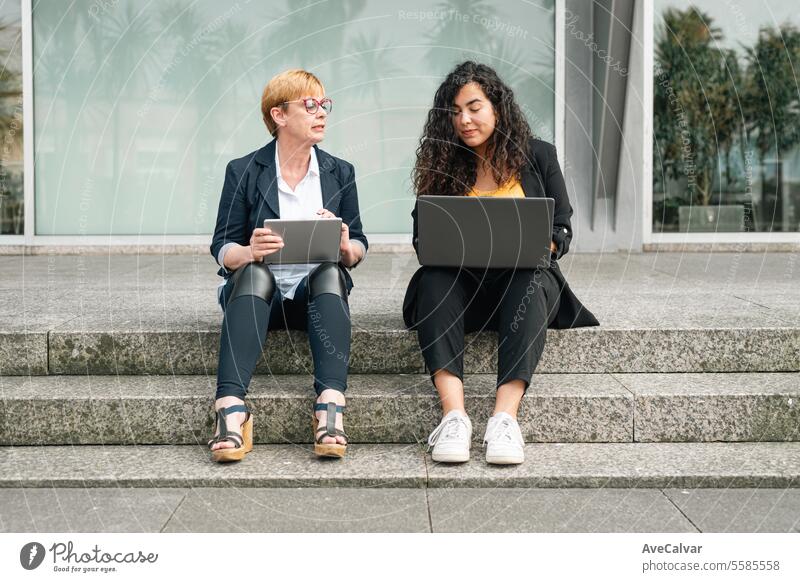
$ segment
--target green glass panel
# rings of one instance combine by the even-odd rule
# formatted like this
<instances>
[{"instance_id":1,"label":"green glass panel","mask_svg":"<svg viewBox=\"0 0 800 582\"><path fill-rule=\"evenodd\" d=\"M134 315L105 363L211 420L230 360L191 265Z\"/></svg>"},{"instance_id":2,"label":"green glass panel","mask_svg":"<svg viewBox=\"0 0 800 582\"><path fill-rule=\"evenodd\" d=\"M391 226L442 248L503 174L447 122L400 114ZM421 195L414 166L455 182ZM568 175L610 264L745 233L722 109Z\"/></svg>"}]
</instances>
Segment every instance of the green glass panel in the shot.
<instances>
[{"instance_id":1,"label":"green glass panel","mask_svg":"<svg viewBox=\"0 0 800 582\"><path fill-rule=\"evenodd\" d=\"M494 66L515 91L536 133L552 141L554 114L554 2L452 1L434 5L424 2L365 1L300 3L191 1L171 2L78 0L67 4L53 0L38 0L33 13L34 34L36 234L209 234L213 229L226 162L264 145L270 138L261 119L259 104L264 84L275 74L296 66L319 75L335 105L322 148L355 164L364 225L368 233L404 233L410 231L410 173L425 115L446 72L463 59L478 60Z\"/></svg>"}]
</instances>

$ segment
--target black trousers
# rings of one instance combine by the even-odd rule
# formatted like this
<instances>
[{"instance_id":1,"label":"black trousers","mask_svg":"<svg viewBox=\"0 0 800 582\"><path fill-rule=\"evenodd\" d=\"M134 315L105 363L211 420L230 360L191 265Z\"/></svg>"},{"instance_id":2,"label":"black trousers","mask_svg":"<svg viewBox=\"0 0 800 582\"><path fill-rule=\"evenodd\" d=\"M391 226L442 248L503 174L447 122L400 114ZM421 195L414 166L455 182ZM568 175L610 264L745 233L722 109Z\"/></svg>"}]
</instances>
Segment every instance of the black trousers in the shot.
<instances>
[{"instance_id":1,"label":"black trousers","mask_svg":"<svg viewBox=\"0 0 800 582\"><path fill-rule=\"evenodd\" d=\"M233 396L244 399L254 371L267 338L267 331L271 329L297 329L307 331L314 367L314 389L318 396L324 389L346 390L351 338L351 322L347 298L333 293L313 294L309 288L309 276L302 280L292 299L285 299L277 288L270 302L252 295L240 295L229 301L234 285L232 276L223 288L220 300L224 313L219 353L216 397Z\"/></svg>"},{"instance_id":2,"label":"black trousers","mask_svg":"<svg viewBox=\"0 0 800 582\"><path fill-rule=\"evenodd\" d=\"M417 287L417 334L424 360L431 375L438 370L447 370L463 381L464 333L488 329L498 331L498 366L497 387L512 380L523 380L527 389L544 348L547 328L558 312L559 290L557 281L549 269L475 269L426 267Z\"/></svg>"}]
</instances>

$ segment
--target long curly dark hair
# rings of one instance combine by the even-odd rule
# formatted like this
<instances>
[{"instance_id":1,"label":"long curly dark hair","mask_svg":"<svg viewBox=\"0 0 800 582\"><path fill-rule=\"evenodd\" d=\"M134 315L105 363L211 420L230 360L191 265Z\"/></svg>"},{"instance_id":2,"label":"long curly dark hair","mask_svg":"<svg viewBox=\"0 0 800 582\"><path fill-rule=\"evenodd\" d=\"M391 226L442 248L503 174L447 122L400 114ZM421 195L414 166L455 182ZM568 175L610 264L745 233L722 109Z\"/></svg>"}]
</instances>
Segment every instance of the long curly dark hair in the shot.
<instances>
[{"instance_id":1,"label":"long curly dark hair","mask_svg":"<svg viewBox=\"0 0 800 582\"><path fill-rule=\"evenodd\" d=\"M453 125L452 116L454 100L462 87L471 82L477 82L492 104L496 118L495 128L488 140L485 157L492 169L493 177L498 185L503 185L513 176L521 179L521 170L528 162L527 146L532 134L529 124L514 98L513 91L500 79L495 70L488 66L471 61L467 61L458 65L448 75L436 92L433 106L429 112L416 154L417 158L412 177L416 195L465 195L474 185L477 177L478 157L459 137Z\"/></svg>"}]
</instances>

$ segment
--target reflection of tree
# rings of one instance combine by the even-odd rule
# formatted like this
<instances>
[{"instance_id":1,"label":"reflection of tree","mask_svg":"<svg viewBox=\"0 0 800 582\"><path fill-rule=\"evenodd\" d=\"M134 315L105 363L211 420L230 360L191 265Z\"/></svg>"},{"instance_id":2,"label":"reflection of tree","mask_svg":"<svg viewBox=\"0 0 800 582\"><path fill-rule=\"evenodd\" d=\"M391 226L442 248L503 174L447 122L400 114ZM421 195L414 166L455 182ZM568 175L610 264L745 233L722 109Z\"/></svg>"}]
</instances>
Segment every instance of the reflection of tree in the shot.
<instances>
[{"instance_id":1,"label":"reflection of tree","mask_svg":"<svg viewBox=\"0 0 800 582\"><path fill-rule=\"evenodd\" d=\"M762 28L755 46L744 47L745 67L741 66L734 51L718 47L723 37L709 16L693 7L686 10L668 9L663 12L664 26L656 42L656 74L654 97L654 156L662 155L663 178L677 180L685 177L695 187L697 203L710 204L713 180L721 161L725 162L725 175L719 177L720 190L724 182L729 190L735 181L732 177L731 152L740 149L746 168L748 144L753 144L758 154L762 187L762 213L765 227L770 230L782 227L783 194L782 159L800 143L800 108L796 80L796 67L800 59L800 31L789 23L778 28ZM776 185L767 187L765 157L774 151L776 159ZM675 204L682 197L673 197Z\"/></svg>"},{"instance_id":2,"label":"reflection of tree","mask_svg":"<svg viewBox=\"0 0 800 582\"><path fill-rule=\"evenodd\" d=\"M124 184L121 163L135 118L131 109L149 89L156 72L157 58L155 29L151 17L136 2L123 2L93 14L87 2L73 4L69 10L59 11L50 6L34 7L34 65L35 100L44 100L37 115L37 132L48 138L46 144L58 139L60 148L36 162L46 169L37 176L37 192L44 192L39 209L55 221L60 193L87 188L90 181L97 179L104 181L91 187L106 191L116 184ZM92 163L106 155L110 163L110 173L99 173ZM106 195L97 197L93 211L95 217L112 198ZM86 180L81 186L69 181ZM79 172L75 168L84 168L89 171ZM86 142L94 143L93 147L86 147ZM62 167L55 168L56 160Z\"/></svg>"},{"instance_id":3,"label":"reflection of tree","mask_svg":"<svg viewBox=\"0 0 800 582\"><path fill-rule=\"evenodd\" d=\"M201 168L213 153L214 136L221 135L221 127L215 122L219 119L210 114L218 97L225 77L219 57L227 54L243 37L236 39L232 45L225 46L225 42L232 40L222 35L231 33L222 25L213 28L205 16L192 7L186 7L179 3L169 5L161 11L160 18L161 27L169 30L171 45L167 53L170 57L161 73L160 85L170 93L171 101L195 113L195 127L187 128L196 132L190 144L194 149Z\"/></svg>"},{"instance_id":4,"label":"reflection of tree","mask_svg":"<svg viewBox=\"0 0 800 582\"><path fill-rule=\"evenodd\" d=\"M34 7L34 69L35 99L48 98L56 102L51 104L56 116L60 113L53 107L60 103L64 108L64 118L76 123L88 90L97 74L98 63L86 58L84 52L77 51L81 41L93 25L87 10L70 10L64 13L54 10ZM53 116L53 112L41 106L37 119L37 125L43 122L54 123L59 119L47 119ZM83 90L67 90L71 87L79 87ZM79 131L77 136L79 140L85 136Z\"/></svg>"},{"instance_id":5,"label":"reflection of tree","mask_svg":"<svg viewBox=\"0 0 800 582\"><path fill-rule=\"evenodd\" d=\"M35 130L34 147L38 172L36 176L36 212L49 219L49 223L37 219L37 229L40 234L54 233L57 227L56 220L64 178L70 168L86 168L86 181L96 177L88 144L91 137L88 119L102 119L104 113L89 96L97 77L100 63L92 52L92 41L86 38L97 22L89 16L88 5L61 12L41 3L33 5L33 67ZM71 189L78 190L86 185L73 184ZM57 150L55 144L57 138L61 149Z\"/></svg>"},{"instance_id":6,"label":"reflection of tree","mask_svg":"<svg viewBox=\"0 0 800 582\"><path fill-rule=\"evenodd\" d=\"M227 70L239 70L249 85L249 90L240 90L236 87L232 88L231 96L235 98L243 98L249 104L254 103L258 104L262 88L266 81L257 74L259 70L258 64L262 57L249 36L250 32L248 25L229 20L210 39L211 53L220 56L224 55L224 65Z\"/></svg>"},{"instance_id":7,"label":"reflection of tree","mask_svg":"<svg viewBox=\"0 0 800 582\"><path fill-rule=\"evenodd\" d=\"M0 110L0 131L4 132L8 130L14 118L14 109L22 97L21 78L21 74L4 66L0 70L0 96L2 107ZM19 23L7 23L0 20L0 39L8 36L15 31L19 32ZM11 52L5 45L0 45L0 58L3 62L7 62ZM9 109L8 105L13 103L13 106ZM22 120L20 118L17 123L21 124Z\"/></svg>"},{"instance_id":8,"label":"reflection of tree","mask_svg":"<svg viewBox=\"0 0 800 582\"><path fill-rule=\"evenodd\" d=\"M432 45L427 54L427 58L433 65L435 71L443 71L452 67L455 63L449 49L467 49L480 51L491 52L493 45L492 36L486 26L479 23L497 16L496 10L483 0L446 0L433 7L433 11L440 16L433 28L427 35Z\"/></svg>"},{"instance_id":9,"label":"reflection of tree","mask_svg":"<svg viewBox=\"0 0 800 582\"><path fill-rule=\"evenodd\" d=\"M764 210L772 224L777 227L782 219L783 181L782 170L782 160L800 141L800 102L797 85L797 66L800 62L800 31L789 23L777 29L761 28L756 45L746 49L747 73L743 99L747 135L753 138L761 162L762 186L766 191L764 157L773 150L776 157L776 184L774 194L769 196L763 191L764 198L775 197L771 204L765 204Z\"/></svg>"},{"instance_id":10,"label":"reflection of tree","mask_svg":"<svg viewBox=\"0 0 800 582\"><path fill-rule=\"evenodd\" d=\"M0 70L0 130L7 140L11 139L11 134L13 130L13 148L19 151L22 147L22 134L23 130L21 105L22 97L21 74L17 71L3 66ZM21 189L5 166L6 156L0 157L0 234L23 234L23 203ZM16 32L15 42L19 45L20 31L20 22L6 22L0 21L0 39L13 38ZM0 57L4 63L9 63L11 51L4 45L0 45Z\"/></svg>"},{"instance_id":11,"label":"reflection of tree","mask_svg":"<svg viewBox=\"0 0 800 582\"><path fill-rule=\"evenodd\" d=\"M539 104L535 102L535 97L542 94L543 88L552 105L553 93L553 52L548 57L540 53L532 57L533 49L526 44L524 47L514 44L509 41L504 42L498 39L496 43L496 47L491 54L492 60L491 64L501 78L515 93L517 102L521 105L532 105L523 109L528 118L533 114L537 116L539 125L543 118L549 118L550 108L545 109L548 115L542 115L542 110Z\"/></svg>"},{"instance_id":12,"label":"reflection of tree","mask_svg":"<svg viewBox=\"0 0 800 582\"><path fill-rule=\"evenodd\" d=\"M655 79L654 106L656 112L663 112L654 118L656 146L663 159L665 177L675 179L686 176L696 191L696 202L706 205L710 202L712 185L720 148L729 148L738 131L738 118L729 111L735 102L736 88L732 70L739 70L732 63L737 59L734 52L717 48L722 35L709 16L693 7L685 11L666 9L663 15L664 27L657 40L655 50L659 72Z\"/></svg>"},{"instance_id":13,"label":"reflection of tree","mask_svg":"<svg viewBox=\"0 0 800 582\"><path fill-rule=\"evenodd\" d=\"M495 45L488 55L492 61L490 64L497 72L501 79L512 88L519 89L522 84L531 80L531 75L522 68L523 66L526 70L530 66L536 67L541 66L550 66L552 69L552 61L549 63L543 63L537 60L532 62L524 49L509 42L504 43L497 39L493 44ZM531 50L527 48L527 53Z\"/></svg>"},{"instance_id":14,"label":"reflection of tree","mask_svg":"<svg viewBox=\"0 0 800 582\"><path fill-rule=\"evenodd\" d=\"M352 40L349 50L350 57L346 61L344 65L344 74L354 87L355 91L363 97L371 99L378 113L379 137L381 152L381 163L385 162L385 120L382 86L385 79L403 74L403 69L396 64L392 57L393 53L390 48L378 46L377 35L368 37L361 35Z\"/></svg>"},{"instance_id":15,"label":"reflection of tree","mask_svg":"<svg viewBox=\"0 0 800 582\"><path fill-rule=\"evenodd\" d=\"M263 50L266 55L274 54L278 58L270 57L270 60L277 60L290 63L289 68L305 68L313 71L315 63L331 60L331 77L327 82L340 83L341 76L340 61L337 57L342 54L346 32L351 22L362 12L366 5L366 0L328 1L320 3L315 0L303 0L303 2L287 2L289 13L281 19L274 32L264 35ZM325 85L326 79L320 75L321 80Z\"/></svg>"},{"instance_id":16,"label":"reflection of tree","mask_svg":"<svg viewBox=\"0 0 800 582\"><path fill-rule=\"evenodd\" d=\"M741 132L743 127L742 108L736 104L740 101L741 88L743 84L743 74L735 51L729 50L723 52L722 56L730 81L722 84L719 91L713 94L711 98L720 100L720 103L715 103L712 109L716 114L715 123L717 130L717 139L718 147L725 161L725 182L729 189L732 182L731 169L731 152L735 145L741 142Z\"/></svg>"},{"instance_id":17,"label":"reflection of tree","mask_svg":"<svg viewBox=\"0 0 800 582\"><path fill-rule=\"evenodd\" d=\"M216 51L221 47L215 46L209 33L204 28L206 24L205 19L192 7L186 7L178 3L173 3L163 8L159 16L160 26L168 30L170 47L167 53L170 57L161 72L161 84L172 91L177 98L186 98L189 92L196 91L198 82L203 78L215 73L214 66L220 54Z\"/></svg>"},{"instance_id":18,"label":"reflection of tree","mask_svg":"<svg viewBox=\"0 0 800 582\"><path fill-rule=\"evenodd\" d=\"M92 46L96 74L100 77L95 81L95 90L98 96L110 105L109 113L112 117L112 179L120 182L119 154L122 147L120 143L120 124L122 116L128 113L124 109L124 105L132 103L138 95L145 94L155 73L157 63L152 49L155 38L155 30L152 20L143 11L136 13L132 2L128 2L122 8L104 14L94 30Z\"/></svg>"}]
</instances>

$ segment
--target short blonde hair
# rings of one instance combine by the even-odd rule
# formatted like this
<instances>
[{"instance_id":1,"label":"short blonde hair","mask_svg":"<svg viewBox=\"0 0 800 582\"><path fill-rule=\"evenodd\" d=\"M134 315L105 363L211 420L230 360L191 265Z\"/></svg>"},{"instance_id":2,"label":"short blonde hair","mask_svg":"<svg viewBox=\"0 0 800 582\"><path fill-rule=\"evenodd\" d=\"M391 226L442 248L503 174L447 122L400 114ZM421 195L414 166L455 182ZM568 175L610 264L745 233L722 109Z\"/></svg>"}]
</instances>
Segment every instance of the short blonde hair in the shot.
<instances>
[{"instance_id":1,"label":"short blonde hair","mask_svg":"<svg viewBox=\"0 0 800 582\"><path fill-rule=\"evenodd\" d=\"M273 107L282 106L285 110L285 102L294 100L309 94L324 94L324 87L318 78L310 72L300 69L290 69L275 76L267 83L262 94L261 105L262 117L271 135L277 136L278 127L271 115L270 111Z\"/></svg>"}]
</instances>

